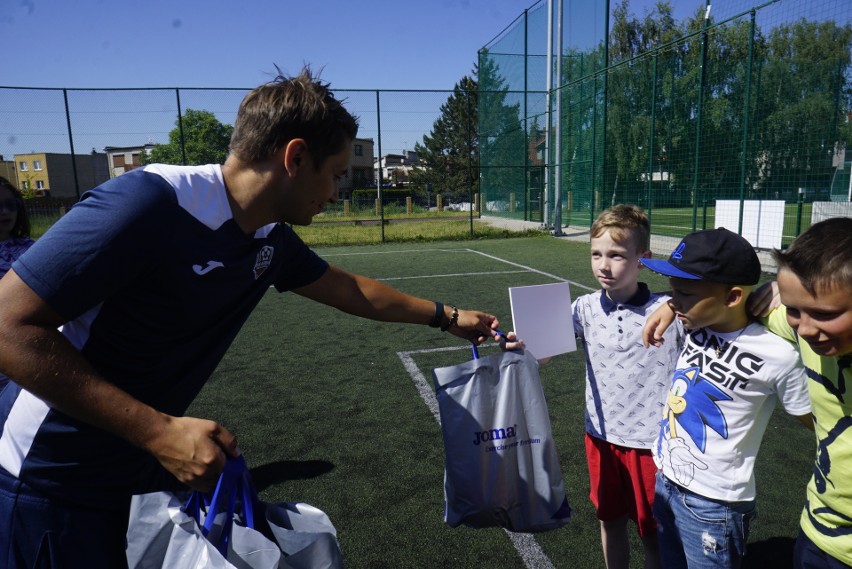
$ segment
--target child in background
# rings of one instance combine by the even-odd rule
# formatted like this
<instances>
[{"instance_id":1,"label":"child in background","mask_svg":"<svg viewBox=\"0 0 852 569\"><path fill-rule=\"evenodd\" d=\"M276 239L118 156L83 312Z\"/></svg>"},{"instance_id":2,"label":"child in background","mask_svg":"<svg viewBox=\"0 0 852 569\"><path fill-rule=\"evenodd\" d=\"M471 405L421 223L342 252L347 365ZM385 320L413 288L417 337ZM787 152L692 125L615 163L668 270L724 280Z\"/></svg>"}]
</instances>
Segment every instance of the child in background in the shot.
<instances>
[{"instance_id":1,"label":"child in background","mask_svg":"<svg viewBox=\"0 0 852 569\"><path fill-rule=\"evenodd\" d=\"M751 320L745 304L752 288L760 279L761 265L751 245L737 234L722 228L693 233L685 237L667 261L642 259L644 265L670 278L672 299L668 306L688 332L673 376L654 457L660 470L657 481L654 511L658 521L661 559L665 568L740 567L745 552L750 523L756 514L754 464L768 422L778 400L786 411L810 427L810 406L805 373L794 347Z\"/></svg>"},{"instance_id":2,"label":"child in background","mask_svg":"<svg viewBox=\"0 0 852 569\"><path fill-rule=\"evenodd\" d=\"M577 298L573 304L575 332L584 344L586 356L586 447L591 489L590 496L600 521L602 545L607 569L628 568L629 562L628 519L635 521L644 547L646 569L660 566L656 524L652 512L656 469L651 450L656 437L667 390L682 339L682 332L673 326L668 333L664 350L646 350L642 344L641 332L647 315L668 300L668 296L651 293L646 284L638 281L642 258L651 257L649 247L650 233L647 215L637 206L618 205L601 213L591 228L591 267L602 289Z\"/></svg>"},{"instance_id":3,"label":"child in background","mask_svg":"<svg viewBox=\"0 0 852 569\"><path fill-rule=\"evenodd\" d=\"M5 178L0 177L0 278L8 271L14 261L26 251L34 242L30 237L30 224L21 193Z\"/></svg>"},{"instance_id":4,"label":"child in background","mask_svg":"<svg viewBox=\"0 0 852 569\"><path fill-rule=\"evenodd\" d=\"M773 251L779 268L777 279L782 305L768 316L768 329L797 344L810 380L808 384L813 412L817 449L813 475L807 487L807 499L800 521L801 529L795 546L794 565L797 569L835 569L852 566L852 414L852 399L846 386L852 386L852 218L833 218L815 224L797 238L785 252Z\"/></svg>"},{"instance_id":5,"label":"child in background","mask_svg":"<svg viewBox=\"0 0 852 569\"><path fill-rule=\"evenodd\" d=\"M30 224L21 193L6 178L0 177L0 278L2 278L10 268L13 262L25 252L34 242L30 237ZM9 380L7 376L0 374L0 392L8 384Z\"/></svg>"}]
</instances>

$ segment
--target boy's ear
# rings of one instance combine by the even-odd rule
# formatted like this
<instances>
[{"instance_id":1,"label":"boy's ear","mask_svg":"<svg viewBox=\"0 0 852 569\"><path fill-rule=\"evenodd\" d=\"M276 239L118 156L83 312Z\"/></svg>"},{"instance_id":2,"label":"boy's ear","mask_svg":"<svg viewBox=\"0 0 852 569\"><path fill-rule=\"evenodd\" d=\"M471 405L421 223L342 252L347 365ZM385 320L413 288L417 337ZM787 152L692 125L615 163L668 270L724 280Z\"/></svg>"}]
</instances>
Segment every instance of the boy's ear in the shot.
<instances>
[{"instance_id":1,"label":"boy's ear","mask_svg":"<svg viewBox=\"0 0 852 569\"><path fill-rule=\"evenodd\" d=\"M745 301L747 294L745 290L741 287L737 286L732 286L729 290L727 294L726 300L726 304L730 309Z\"/></svg>"},{"instance_id":2,"label":"boy's ear","mask_svg":"<svg viewBox=\"0 0 852 569\"><path fill-rule=\"evenodd\" d=\"M640 254L640 259L644 258L648 259L652 258L652 253L649 249ZM640 271L641 270L645 268L644 264L641 263L641 261L637 261L639 266Z\"/></svg>"},{"instance_id":3,"label":"boy's ear","mask_svg":"<svg viewBox=\"0 0 852 569\"><path fill-rule=\"evenodd\" d=\"M307 144L304 139L296 138L287 143L284 149L284 165L285 169L290 176L294 176L304 161L308 151Z\"/></svg>"}]
</instances>

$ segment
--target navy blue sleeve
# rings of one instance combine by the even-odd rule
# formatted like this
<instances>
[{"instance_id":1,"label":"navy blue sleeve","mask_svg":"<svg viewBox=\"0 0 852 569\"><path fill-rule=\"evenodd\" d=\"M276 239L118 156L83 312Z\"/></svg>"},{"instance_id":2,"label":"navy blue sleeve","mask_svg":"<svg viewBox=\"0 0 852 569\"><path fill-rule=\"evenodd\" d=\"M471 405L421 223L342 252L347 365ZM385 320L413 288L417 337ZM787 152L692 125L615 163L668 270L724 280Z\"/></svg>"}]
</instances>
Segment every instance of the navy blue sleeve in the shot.
<instances>
[{"instance_id":1,"label":"navy blue sleeve","mask_svg":"<svg viewBox=\"0 0 852 569\"><path fill-rule=\"evenodd\" d=\"M328 263L309 248L293 230L284 223L280 227L283 231L283 239L286 258L285 265L274 283L275 288L280 292L287 291L307 285L317 280L324 274L328 267Z\"/></svg>"},{"instance_id":2,"label":"navy blue sleeve","mask_svg":"<svg viewBox=\"0 0 852 569\"><path fill-rule=\"evenodd\" d=\"M172 217L177 208L177 199L171 186L159 176L146 173L139 169L116 178L88 192L13 265L15 272L55 311L68 320L72 320L100 303L127 284L156 268L157 256L167 246Z\"/></svg>"}]
</instances>

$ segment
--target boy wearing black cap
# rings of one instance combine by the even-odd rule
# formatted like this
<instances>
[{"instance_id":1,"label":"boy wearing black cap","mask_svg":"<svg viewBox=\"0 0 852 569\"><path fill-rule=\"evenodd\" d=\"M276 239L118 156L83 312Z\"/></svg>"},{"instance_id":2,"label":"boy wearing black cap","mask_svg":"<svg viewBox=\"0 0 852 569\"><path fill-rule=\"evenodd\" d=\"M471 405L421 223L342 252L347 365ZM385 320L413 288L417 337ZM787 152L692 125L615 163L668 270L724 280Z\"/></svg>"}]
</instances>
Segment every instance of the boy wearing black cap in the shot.
<instances>
[{"instance_id":1,"label":"boy wearing black cap","mask_svg":"<svg viewBox=\"0 0 852 569\"><path fill-rule=\"evenodd\" d=\"M735 233L721 228L692 233L684 238L667 261L642 259L643 265L670 278L672 297L669 306L687 332L672 380L655 450L655 461L659 469L654 508L658 523L661 560L664 568L740 567L745 550L750 522L756 516L753 467L761 440L777 400L787 412L809 425L810 411L806 378L795 348L752 321L746 309L746 298L760 279L761 265L750 243Z\"/></svg>"}]
</instances>

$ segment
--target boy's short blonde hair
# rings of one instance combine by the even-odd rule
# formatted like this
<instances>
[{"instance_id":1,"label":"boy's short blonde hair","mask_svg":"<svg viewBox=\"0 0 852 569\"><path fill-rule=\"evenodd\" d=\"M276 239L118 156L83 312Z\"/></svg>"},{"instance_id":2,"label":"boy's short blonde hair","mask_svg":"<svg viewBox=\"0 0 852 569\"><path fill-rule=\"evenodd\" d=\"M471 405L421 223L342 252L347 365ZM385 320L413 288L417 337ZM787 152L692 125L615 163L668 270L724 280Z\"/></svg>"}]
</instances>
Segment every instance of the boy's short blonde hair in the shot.
<instances>
[{"instance_id":1,"label":"boy's short blonde hair","mask_svg":"<svg viewBox=\"0 0 852 569\"><path fill-rule=\"evenodd\" d=\"M813 225L796 239L786 251L773 250L772 254L780 269L789 270L797 276L806 290L815 297L818 292L829 291L839 286L844 286L852 290L852 218L839 217L825 220Z\"/></svg>"},{"instance_id":2,"label":"boy's short blonde hair","mask_svg":"<svg viewBox=\"0 0 852 569\"><path fill-rule=\"evenodd\" d=\"M631 230L640 253L650 250L650 227L648 217L640 207L634 205L618 204L602 212L594 222L591 228L590 237L596 238L609 231L615 240L624 241L629 239Z\"/></svg>"}]
</instances>

